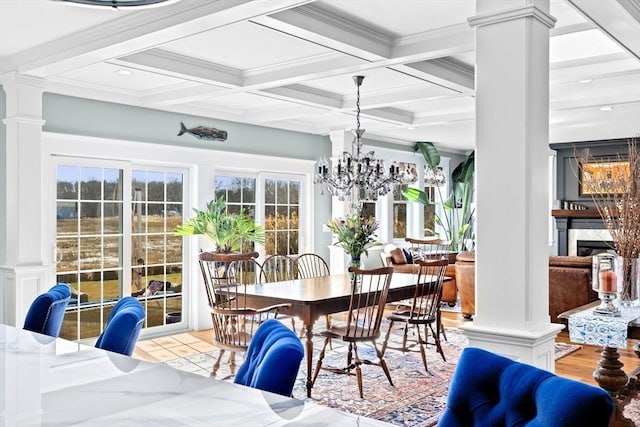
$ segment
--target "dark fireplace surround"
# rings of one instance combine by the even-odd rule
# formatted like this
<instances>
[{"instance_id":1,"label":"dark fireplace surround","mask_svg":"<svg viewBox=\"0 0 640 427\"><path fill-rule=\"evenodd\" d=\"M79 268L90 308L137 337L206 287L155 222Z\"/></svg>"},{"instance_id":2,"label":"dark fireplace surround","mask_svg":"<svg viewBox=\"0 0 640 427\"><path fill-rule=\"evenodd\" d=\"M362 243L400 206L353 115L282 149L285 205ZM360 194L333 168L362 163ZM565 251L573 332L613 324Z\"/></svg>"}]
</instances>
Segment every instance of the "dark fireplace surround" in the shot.
<instances>
[{"instance_id":1,"label":"dark fireplace surround","mask_svg":"<svg viewBox=\"0 0 640 427\"><path fill-rule=\"evenodd\" d=\"M580 159L588 151L590 156L597 159L615 159L627 155L629 137L611 140L584 141L579 142L550 144L550 148L556 151L557 157L556 167L557 177L556 197L561 206L574 205L585 207L588 209L552 209L552 215L555 219L557 236L558 255L568 255L569 247L569 230L605 230L606 228L590 196L580 194L580 187L578 177L578 173L580 166ZM586 242L582 241L581 249L583 254L588 255L608 250L613 246L612 242L590 240Z\"/></svg>"}]
</instances>

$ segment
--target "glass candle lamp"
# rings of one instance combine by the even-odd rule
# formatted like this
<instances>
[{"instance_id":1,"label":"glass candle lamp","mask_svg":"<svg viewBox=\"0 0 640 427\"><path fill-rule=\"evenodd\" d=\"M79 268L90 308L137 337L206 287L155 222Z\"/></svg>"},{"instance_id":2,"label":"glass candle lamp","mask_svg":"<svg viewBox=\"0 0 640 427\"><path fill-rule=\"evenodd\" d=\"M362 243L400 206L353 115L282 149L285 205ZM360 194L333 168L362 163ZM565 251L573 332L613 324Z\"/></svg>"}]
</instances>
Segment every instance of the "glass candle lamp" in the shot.
<instances>
[{"instance_id":1,"label":"glass candle lamp","mask_svg":"<svg viewBox=\"0 0 640 427\"><path fill-rule=\"evenodd\" d=\"M594 313L602 315L613 316L620 316L620 311L613 303L616 297L617 285L617 275L616 270L617 259L615 255L608 253L602 253L594 256L592 266L592 284L594 291L598 292L601 303L598 307L594 309Z\"/></svg>"}]
</instances>

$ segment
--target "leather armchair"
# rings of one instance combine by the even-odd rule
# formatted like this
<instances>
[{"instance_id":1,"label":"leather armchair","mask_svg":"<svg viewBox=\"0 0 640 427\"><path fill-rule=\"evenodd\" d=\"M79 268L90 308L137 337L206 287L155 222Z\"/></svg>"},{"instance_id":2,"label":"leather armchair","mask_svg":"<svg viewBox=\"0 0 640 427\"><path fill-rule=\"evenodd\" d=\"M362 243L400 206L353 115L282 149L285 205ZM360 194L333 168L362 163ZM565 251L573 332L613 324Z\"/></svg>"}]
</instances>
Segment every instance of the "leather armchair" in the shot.
<instances>
[{"instance_id":1,"label":"leather armchair","mask_svg":"<svg viewBox=\"0 0 640 427\"><path fill-rule=\"evenodd\" d=\"M464 251L457 254L455 265L455 272L459 295L462 315L466 319L471 319L475 312L475 252L469 251Z\"/></svg>"},{"instance_id":2,"label":"leather armchair","mask_svg":"<svg viewBox=\"0 0 640 427\"><path fill-rule=\"evenodd\" d=\"M566 323L566 320L557 319L558 314L596 300L598 297L597 293L592 290L592 258L589 256L584 257L570 256L549 256L549 313L551 318L551 322L560 323Z\"/></svg>"},{"instance_id":3,"label":"leather armchair","mask_svg":"<svg viewBox=\"0 0 640 427\"><path fill-rule=\"evenodd\" d=\"M597 299L597 293L592 290L591 279L591 257L563 256L549 256L549 307L550 321L556 323L566 322L556 317L561 313L588 303ZM456 258L456 276L461 305L461 310L465 318L470 319L475 313L475 252L461 252Z\"/></svg>"}]
</instances>

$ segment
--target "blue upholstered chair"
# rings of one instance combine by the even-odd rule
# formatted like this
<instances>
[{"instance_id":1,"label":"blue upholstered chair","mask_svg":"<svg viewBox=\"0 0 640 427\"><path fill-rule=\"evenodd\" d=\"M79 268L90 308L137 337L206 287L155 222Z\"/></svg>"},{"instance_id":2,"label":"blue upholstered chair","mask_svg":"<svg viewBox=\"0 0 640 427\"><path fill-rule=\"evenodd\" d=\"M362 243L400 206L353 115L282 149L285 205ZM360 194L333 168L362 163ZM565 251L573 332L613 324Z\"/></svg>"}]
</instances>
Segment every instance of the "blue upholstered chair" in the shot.
<instances>
[{"instance_id":1,"label":"blue upholstered chair","mask_svg":"<svg viewBox=\"0 0 640 427\"><path fill-rule=\"evenodd\" d=\"M567 378L560 377L552 373L524 363L518 362L478 348L468 347L463 350L451 382L446 410L436 426L441 427L474 426L542 426L565 427L590 426L591 427L608 426L614 410L614 401L605 390Z\"/></svg>"},{"instance_id":2,"label":"blue upholstered chair","mask_svg":"<svg viewBox=\"0 0 640 427\"><path fill-rule=\"evenodd\" d=\"M295 333L283 325L280 321L273 319L268 319L260 325L250 342L244 362L240 367L234 379L235 383L287 396L291 396L301 361L304 355L304 349L300 340Z\"/></svg>"},{"instance_id":3,"label":"blue upholstered chair","mask_svg":"<svg viewBox=\"0 0 640 427\"><path fill-rule=\"evenodd\" d=\"M64 317L65 311L71 296L71 291L69 285L62 283L58 283L46 292L38 296L31 305L27 313L24 324L24 329L35 332L54 337L58 337Z\"/></svg>"},{"instance_id":4,"label":"blue upholstered chair","mask_svg":"<svg viewBox=\"0 0 640 427\"><path fill-rule=\"evenodd\" d=\"M145 317L145 313L142 304L134 297L128 296L119 300L110 313L103 331L99 337L95 345L98 348L115 352L129 356L133 354Z\"/></svg>"}]
</instances>

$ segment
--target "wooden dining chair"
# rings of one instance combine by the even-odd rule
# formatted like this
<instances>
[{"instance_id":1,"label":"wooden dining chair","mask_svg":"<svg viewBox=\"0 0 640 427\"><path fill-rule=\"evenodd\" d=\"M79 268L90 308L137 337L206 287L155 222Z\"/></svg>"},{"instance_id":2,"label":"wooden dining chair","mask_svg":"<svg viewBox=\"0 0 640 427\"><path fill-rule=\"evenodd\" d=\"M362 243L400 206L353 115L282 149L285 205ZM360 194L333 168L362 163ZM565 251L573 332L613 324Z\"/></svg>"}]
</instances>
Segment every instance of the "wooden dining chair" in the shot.
<instances>
[{"instance_id":1,"label":"wooden dining chair","mask_svg":"<svg viewBox=\"0 0 640 427\"><path fill-rule=\"evenodd\" d=\"M451 306L456 304L458 297L457 283L455 279L455 252L451 252L451 242L446 240L438 239L417 239L408 237L404 240L411 244L410 251L415 257L414 264L418 259L427 260L432 260L447 259L451 265L451 273L447 273L447 268L445 268L445 276L449 276L446 282L443 282L441 303L445 300ZM445 330L440 321L438 321L439 327L438 332L446 341L447 339ZM440 317L440 310L438 314Z\"/></svg>"},{"instance_id":2,"label":"wooden dining chair","mask_svg":"<svg viewBox=\"0 0 640 427\"><path fill-rule=\"evenodd\" d=\"M412 299L396 306L395 311L386 317L390 322L382 347L383 355L387 348L396 349L406 352L411 351L418 345L425 369L428 370L425 347L428 343L429 331L430 330L437 350L443 359L446 360L437 331L441 329L440 304L444 275L448 262L447 258L438 260L416 261L420 268ZM390 345L390 339L394 325L397 321L403 323L402 345ZM415 329L416 342L408 344L408 332L410 328ZM433 324L437 325L434 330ZM422 326L423 332L419 331Z\"/></svg>"},{"instance_id":3,"label":"wooden dining chair","mask_svg":"<svg viewBox=\"0 0 640 427\"><path fill-rule=\"evenodd\" d=\"M258 252L246 253L222 253L204 252L199 255L199 262L203 277L213 324L213 344L220 349L220 353L214 365L210 376L216 377L225 349L230 352L229 363L231 375L235 375L235 352L246 352L249 344L258 326L269 318L274 318L280 308L289 307L289 304L281 304L260 308L246 307L246 283L241 283L251 277L255 282L255 264L247 262L258 257Z\"/></svg>"},{"instance_id":4,"label":"wooden dining chair","mask_svg":"<svg viewBox=\"0 0 640 427\"><path fill-rule=\"evenodd\" d=\"M297 278L297 268L295 260L291 257L286 255L275 254L267 257L262 265L262 282L265 283L293 280ZM281 319L289 317L291 321L291 326L295 333L296 330L295 317L287 315L279 314L279 318Z\"/></svg>"},{"instance_id":5,"label":"wooden dining chair","mask_svg":"<svg viewBox=\"0 0 640 427\"><path fill-rule=\"evenodd\" d=\"M299 278L309 278L327 276L331 274L327 263L320 255L313 253L305 253L298 256L295 261L297 276Z\"/></svg>"},{"instance_id":6,"label":"wooden dining chair","mask_svg":"<svg viewBox=\"0 0 640 427\"><path fill-rule=\"evenodd\" d=\"M296 264L294 259L286 255L275 254L267 257L262 265L263 283L291 280L295 279L297 275Z\"/></svg>"},{"instance_id":7,"label":"wooden dining chair","mask_svg":"<svg viewBox=\"0 0 640 427\"><path fill-rule=\"evenodd\" d=\"M354 273L349 309L347 313L347 320L345 326L330 326L317 334L325 337L323 347L319 355L312 379L312 387L317 379L320 370L326 370L339 374L356 375L360 398L363 398L363 388L361 366L363 364L381 366L389 382L393 387L393 382L382 351L378 349L376 342L380 335L380 329L394 267L383 267L369 270L350 267L349 271ZM341 368L322 365L326 349L332 339L340 339L349 343L348 348L346 365ZM373 346L378 361L361 359L356 345L361 342L368 342Z\"/></svg>"}]
</instances>

